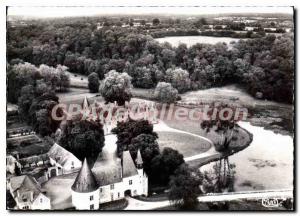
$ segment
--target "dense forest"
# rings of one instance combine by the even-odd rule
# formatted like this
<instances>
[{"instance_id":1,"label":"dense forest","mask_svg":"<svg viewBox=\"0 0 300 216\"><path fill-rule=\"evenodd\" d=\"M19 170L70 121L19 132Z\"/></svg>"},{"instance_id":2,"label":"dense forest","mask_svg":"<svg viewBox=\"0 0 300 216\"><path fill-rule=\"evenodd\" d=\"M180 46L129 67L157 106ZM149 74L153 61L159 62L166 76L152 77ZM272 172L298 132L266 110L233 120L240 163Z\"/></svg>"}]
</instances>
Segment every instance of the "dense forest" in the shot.
<instances>
[{"instance_id":1,"label":"dense forest","mask_svg":"<svg viewBox=\"0 0 300 216\"><path fill-rule=\"evenodd\" d=\"M182 43L177 47L173 47L168 43L160 44L151 37L138 29L123 28L116 26L110 26L109 22L104 23L103 28L97 28L96 23L90 23L83 20L75 22L58 19L46 24L37 22L24 26L12 26L8 23L7 34L8 38L7 47L8 70L13 69L13 65L27 62L39 67L44 64L54 68L66 66L70 72L88 75L95 72L101 81L109 71L114 70L120 73L124 72L131 76L133 86L140 88L153 88L160 82L169 83L181 93L191 90L204 89L233 83L240 84L246 88L250 94L259 98L289 103L293 103L294 63L294 39L292 34L284 34L280 36L268 35L263 37L239 41L229 46L224 43L212 44L197 44L190 47ZM16 94L11 98L9 93L8 100L16 103ZM23 85L18 85L19 90Z\"/></svg>"}]
</instances>

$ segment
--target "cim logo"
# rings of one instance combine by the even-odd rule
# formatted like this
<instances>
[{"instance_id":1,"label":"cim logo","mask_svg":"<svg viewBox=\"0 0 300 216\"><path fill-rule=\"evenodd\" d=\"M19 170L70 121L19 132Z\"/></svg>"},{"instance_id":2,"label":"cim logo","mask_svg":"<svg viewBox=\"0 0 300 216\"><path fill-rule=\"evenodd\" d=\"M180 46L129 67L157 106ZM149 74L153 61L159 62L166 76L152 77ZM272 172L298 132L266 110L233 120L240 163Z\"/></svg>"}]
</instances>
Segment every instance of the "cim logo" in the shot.
<instances>
[{"instance_id":1,"label":"cim logo","mask_svg":"<svg viewBox=\"0 0 300 216\"><path fill-rule=\"evenodd\" d=\"M267 199L262 199L262 205L265 207L279 207L279 203L277 198L269 198Z\"/></svg>"}]
</instances>

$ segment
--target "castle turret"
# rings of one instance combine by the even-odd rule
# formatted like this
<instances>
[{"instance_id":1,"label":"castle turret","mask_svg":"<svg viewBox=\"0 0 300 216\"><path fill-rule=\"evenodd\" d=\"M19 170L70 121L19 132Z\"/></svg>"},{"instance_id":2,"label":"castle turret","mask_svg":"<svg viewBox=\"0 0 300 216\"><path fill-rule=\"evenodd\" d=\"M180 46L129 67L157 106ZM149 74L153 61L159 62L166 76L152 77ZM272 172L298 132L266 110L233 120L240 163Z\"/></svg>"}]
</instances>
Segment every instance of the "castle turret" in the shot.
<instances>
[{"instance_id":1,"label":"castle turret","mask_svg":"<svg viewBox=\"0 0 300 216\"><path fill-rule=\"evenodd\" d=\"M85 159L81 168L71 188L72 190L72 203L75 208L79 210L94 210L99 209L99 193L98 189L99 187L96 180L94 175L89 167L89 166L86 159Z\"/></svg>"},{"instance_id":2,"label":"castle turret","mask_svg":"<svg viewBox=\"0 0 300 216\"><path fill-rule=\"evenodd\" d=\"M85 97L82 103L82 108L83 110L88 109L89 109L90 104L86 96Z\"/></svg>"},{"instance_id":3,"label":"castle turret","mask_svg":"<svg viewBox=\"0 0 300 216\"><path fill-rule=\"evenodd\" d=\"M136 161L137 169L142 169L143 167L143 161L141 155L140 150L138 150L137 155Z\"/></svg>"},{"instance_id":4,"label":"castle turret","mask_svg":"<svg viewBox=\"0 0 300 216\"><path fill-rule=\"evenodd\" d=\"M144 195L147 196L148 194L148 178L146 174L143 169L143 161L140 150L138 150L136 160L136 166L139 176L140 189L139 193Z\"/></svg>"}]
</instances>

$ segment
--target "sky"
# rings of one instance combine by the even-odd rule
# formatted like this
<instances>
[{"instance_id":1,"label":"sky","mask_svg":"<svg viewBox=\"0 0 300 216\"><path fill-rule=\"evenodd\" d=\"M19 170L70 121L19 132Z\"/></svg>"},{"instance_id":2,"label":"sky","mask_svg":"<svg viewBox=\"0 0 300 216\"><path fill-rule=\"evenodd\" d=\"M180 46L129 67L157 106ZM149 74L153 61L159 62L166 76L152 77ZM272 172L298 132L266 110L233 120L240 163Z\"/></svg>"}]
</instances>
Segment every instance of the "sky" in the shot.
<instances>
[{"instance_id":1,"label":"sky","mask_svg":"<svg viewBox=\"0 0 300 216\"><path fill-rule=\"evenodd\" d=\"M58 17L81 16L105 15L116 14L149 14L153 13L158 14L186 14L197 15L210 14L233 13L285 13L292 14L293 12L292 7L211 7L207 6L197 7L125 7L61 7L18 7L14 6L8 8L8 16L13 15L23 16L38 17Z\"/></svg>"}]
</instances>

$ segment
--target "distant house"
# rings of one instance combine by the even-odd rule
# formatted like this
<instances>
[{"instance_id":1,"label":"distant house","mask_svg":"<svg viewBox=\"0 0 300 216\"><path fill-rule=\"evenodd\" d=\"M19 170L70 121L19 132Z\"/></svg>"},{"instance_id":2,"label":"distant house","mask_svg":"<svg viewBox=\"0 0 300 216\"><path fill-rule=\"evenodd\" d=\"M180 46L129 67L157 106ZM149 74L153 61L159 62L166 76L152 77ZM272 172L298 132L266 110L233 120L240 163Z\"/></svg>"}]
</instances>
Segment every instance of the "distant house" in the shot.
<instances>
[{"instance_id":1,"label":"distant house","mask_svg":"<svg viewBox=\"0 0 300 216\"><path fill-rule=\"evenodd\" d=\"M10 179L8 184L9 190L17 205L17 208L20 209L25 210L29 209L34 210L49 210L51 209L51 205L50 200L47 196L43 194L39 185L33 177L27 175L23 175L21 176L13 177Z\"/></svg>"},{"instance_id":2,"label":"distant house","mask_svg":"<svg viewBox=\"0 0 300 216\"><path fill-rule=\"evenodd\" d=\"M264 28L264 31L275 32L277 31L277 28Z\"/></svg>"},{"instance_id":3,"label":"distant house","mask_svg":"<svg viewBox=\"0 0 300 216\"><path fill-rule=\"evenodd\" d=\"M292 30L292 28L285 28L286 33L287 32L291 32Z\"/></svg>"},{"instance_id":4,"label":"distant house","mask_svg":"<svg viewBox=\"0 0 300 216\"><path fill-rule=\"evenodd\" d=\"M65 149L59 145L55 143L51 148L48 153L50 164L58 169L56 175L60 174L64 174L71 173L77 171L81 168L82 162L75 156L70 152Z\"/></svg>"},{"instance_id":5,"label":"distant house","mask_svg":"<svg viewBox=\"0 0 300 216\"><path fill-rule=\"evenodd\" d=\"M247 31L253 31L258 29L258 27L256 27L246 26L245 29Z\"/></svg>"}]
</instances>

